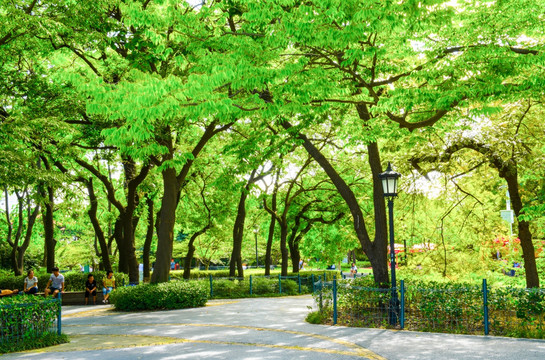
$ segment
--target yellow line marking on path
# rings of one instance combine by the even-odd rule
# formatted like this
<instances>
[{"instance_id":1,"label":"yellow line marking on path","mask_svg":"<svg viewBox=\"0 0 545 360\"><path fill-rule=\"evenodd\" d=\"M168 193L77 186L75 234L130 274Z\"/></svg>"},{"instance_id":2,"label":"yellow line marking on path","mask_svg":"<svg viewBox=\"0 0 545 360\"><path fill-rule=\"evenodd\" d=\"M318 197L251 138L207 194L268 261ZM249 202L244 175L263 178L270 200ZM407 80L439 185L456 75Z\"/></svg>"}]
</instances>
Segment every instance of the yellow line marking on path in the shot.
<instances>
[{"instance_id":1,"label":"yellow line marking on path","mask_svg":"<svg viewBox=\"0 0 545 360\"><path fill-rule=\"evenodd\" d=\"M198 340L144 335L70 335L70 343L58 345L47 348L37 349L23 352L26 353L53 353L78 351L101 350L128 348L134 347L153 346L181 343L211 344L216 345L228 345L254 347L262 347L276 349L313 352L341 355L354 356L372 360L387 360L363 348L356 351L348 351L305 347L295 346L238 342L226 341Z\"/></svg>"},{"instance_id":2,"label":"yellow line marking on path","mask_svg":"<svg viewBox=\"0 0 545 360\"><path fill-rule=\"evenodd\" d=\"M338 344L353 350L351 351L331 350L327 349L313 348L266 344L243 343L215 341L182 339L183 341L190 342L217 344L223 344L242 345L277 348L291 349L296 350L322 352L329 352L337 354L349 354L367 358L371 360L387 360L375 353L365 348L353 343L347 341L316 334L290 330L257 327L238 325L210 324L175 323L164 323L160 324L154 323L135 323L133 324L127 323L125 324L96 324L92 326L123 326L146 327L169 326L207 327L215 327L230 328L245 329L257 331L266 331L284 333L309 337ZM90 325L63 325L63 327L87 327Z\"/></svg>"}]
</instances>

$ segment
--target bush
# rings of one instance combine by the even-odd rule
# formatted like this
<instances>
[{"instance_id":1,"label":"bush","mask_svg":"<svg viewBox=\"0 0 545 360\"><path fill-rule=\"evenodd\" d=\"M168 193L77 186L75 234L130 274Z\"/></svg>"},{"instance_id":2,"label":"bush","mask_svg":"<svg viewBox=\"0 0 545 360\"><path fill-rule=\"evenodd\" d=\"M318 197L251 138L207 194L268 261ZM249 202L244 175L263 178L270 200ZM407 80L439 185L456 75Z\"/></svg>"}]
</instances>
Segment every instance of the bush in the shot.
<instances>
[{"instance_id":1,"label":"bush","mask_svg":"<svg viewBox=\"0 0 545 360\"><path fill-rule=\"evenodd\" d=\"M63 338L57 338L56 335L47 335L55 330L52 327L57 317L60 305L58 301L30 295L22 295L20 296L5 297L0 299L0 329L1 333L0 340L0 352L4 352L35 348L50 345L51 342L64 341Z\"/></svg>"},{"instance_id":2,"label":"bush","mask_svg":"<svg viewBox=\"0 0 545 360\"><path fill-rule=\"evenodd\" d=\"M312 324L325 324L327 319L322 312L318 311L315 311L311 312L307 315L305 320L309 323Z\"/></svg>"},{"instance_id":3,"label":"bush","mask_svg":"<svg viewBox=\"0 0 545 360\"><path fill-rule=\"evenodd\" d=\"M89 274L87 273L76 271L63 273L65 279L65 291L85 291L85 283ZM17 289L22 290L24 286L24 279L26 276L26 272L25 275L17 276L6 276L0 277L0 289ZM51 274L35 274L38 279L38 287L40 292L43 292ZM123 282L128 283L128 275L121 273L113 273L116 280L116 285L120 286ZM106 271L97 271L92 273L97 281L98 288L102 288L102 280L106 275Z\"/></svg>"},{"instance_id":4,"label":"bush","mask_svg":"<svg viewBox=\"0 0 545 360\"><path fill-rule=\"evenodd\" d=\"M111 293L110 300L117 310L126 311L151 310L162 309L175 309L199 307L206 305L208 297L208 288L204 282L189 282L178 281L169 283L153 284L143 284L135 286L119 287Z\"/></svg>"},{"instance_id":5,"label":"bush","mask_svg":"<svg viewBox=\"0 0 545 360\"><path fill-rule=\"evenodd\" d=\"M271 279L263 277L253 277L252 282L252 293L257 295L261 295L275 293L275 287L277 287L278 281L278 280L273 278Z\"/></svg>"},{"instance_id":6,"label":"bush","mask_svg":"<svg viewBox=\"0 0 545 360\"><path fill-rule=\"evenodd\" d=\"M298 284L296 281L292 280L282 280L281 283L281 288L282 294L293 295L299 294L298 293ZM278 287L278 283L276 284L277 286L275 287ZM279 292L279 289L276 291Z\"/></svg>"}]
</instances>

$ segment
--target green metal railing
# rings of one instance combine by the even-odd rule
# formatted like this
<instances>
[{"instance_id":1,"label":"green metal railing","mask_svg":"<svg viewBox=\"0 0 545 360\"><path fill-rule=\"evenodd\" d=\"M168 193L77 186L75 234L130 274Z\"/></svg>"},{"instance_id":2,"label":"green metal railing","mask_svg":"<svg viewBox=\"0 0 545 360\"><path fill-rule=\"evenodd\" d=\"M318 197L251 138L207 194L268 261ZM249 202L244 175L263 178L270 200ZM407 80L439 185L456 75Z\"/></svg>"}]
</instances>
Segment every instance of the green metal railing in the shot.
<instances>
[{"instance_id":1,"label":"green metal railing","mask_svg":"<svg viewBox=\"0 0 545 360\"><path fill-rule=\"evenodd\" d=\"M475 286L447 284L433 284L429 286L418 284L406 286L404 281L400 281L400 288L394 288L400 299L401 309L397 317L396 327L409 330L469 334L521 336L545 338L545 289L520 289L510 288L490 289L484 279L481 286ZM343 280L323 281L320 276L313 287L315 297L319 311L324 312L333 324L340 324L348 326L390 328L388 317L392 312L390 301L392 289L357 286L353 280Z\"/></svg>"},{"instance_id":2,"label":"green metal railing","mask_svg":"<svg viewBox=\"0 0 545 360\"><path fill-rule=\"evenodd\" d=\"M61 296L55 299L27 302L19 302L0 304L0 345L15 345L24 341L27 342L39 337L46 333L56 333L60 335L62 330L61 317Z\"/></svg>"}]
</instances>

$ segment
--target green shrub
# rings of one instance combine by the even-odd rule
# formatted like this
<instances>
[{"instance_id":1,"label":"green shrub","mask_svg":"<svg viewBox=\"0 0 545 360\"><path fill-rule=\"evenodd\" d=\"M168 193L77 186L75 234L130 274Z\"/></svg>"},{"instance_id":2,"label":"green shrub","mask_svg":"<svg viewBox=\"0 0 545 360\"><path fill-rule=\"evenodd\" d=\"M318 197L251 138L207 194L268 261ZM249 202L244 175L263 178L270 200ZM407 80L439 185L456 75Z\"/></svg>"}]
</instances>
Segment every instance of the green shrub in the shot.
<instances>
[{"instance_id":1,"label":"green shrub","mask_svg":"<svg viewBox=\"0 0 545 360\"><path fill-rule=\"evenodd\" d=\"M305 320L309 323L312 324L323 324L325 323L327 318L326 318L322 312L318 311L315 311L311 312L307 315Z\"/></svg>"},{"instance_id":2,"label":"green shrub","mask_svg":"<svg viewBox=\"0 0 545 360\"><path fill-rule=\"evenodd\" d=\"M65 291L85 291L85 283L89 274L77 271L62 273L65 278ZM0 289L17 289L22 290L24 286L24 279L26 276L26 272L25 275L17 276L8 276L0 277ZM51 274L35 274L38 278L38 287L40 292L43 292ZM97 271L92 273L100 290L102 287L102 280L106 275L106 271ZM113 273L116 280L116 285L120 286L123 282L128 283L128 275L121 273Z\"/></svg>"},{"instance_id":3,"label":"green shrub","mask_svg":"<svg viewBox=\"0 0 545 360\"><path fill-rule=\"evenodd\" d=\"M289 280L282 280L281 282L281 286L282 294L291 295L299 294L298 293L298 284L296 281L287 279ZM278 284L277 282L277 286L278 288ZM276 291L279 292L279 290Z\"/></svg>"},{"instance_id":4,"label":"green shrub","mask_svg":"<svg viewBox=\"0 0 545 360\"><path fill-rule=\"evenodd\" d=\"M14 343L8 343L4 344L0 343L0 354L4 353L25 351L34 349L38 349L42 348L61 344L69 342L69 337L64 334L59 335L56 333L51 332L47 332L37 337L31 339L31 341L27 340L22 342Z\"/></svg>"},{"instance_id":5,"label":"green shrub","mask_svg":"<svg viewBox=\"0 0 545 360\"><path fill-rule=\"evenodd\" d=\"M0 298L0 328L2 332L2 337L0 337L0 351L4 352L11 351L15 348L26 349L34 348L42 346L40 339L45 339L46 345L52 337L43 335L53 331L52 327L57 317L60 305L58 301L41 297L29 295L16 296Z\"/></svg>"},{"instance_id":6,"label":"green shrub","mask_svg":"<svg viewBox=\"0 0 545 360\"><path fill-rule=\"evenodd\" d=\"M275 293L275 287L277 287L278 281L277 279L273 278L270 279L265 277L252 277L252 293L258 295L262 295Z\"/></svg>"},{"instance_id":7,"label":"green shrub","mask_svg":"<svg viewBox=\"0 0 545 360\"><path fill-rule=\"evenodd\" d=\"M110 300L117 310L126 311L150 310L161 309L173 309L190 308L204 306L208 298L208 289L205 283L193 281L192 282L174 281L174 282L155 284L143 284L135 286L119 287L111 293Z\"/></svg>"}]
</instances>

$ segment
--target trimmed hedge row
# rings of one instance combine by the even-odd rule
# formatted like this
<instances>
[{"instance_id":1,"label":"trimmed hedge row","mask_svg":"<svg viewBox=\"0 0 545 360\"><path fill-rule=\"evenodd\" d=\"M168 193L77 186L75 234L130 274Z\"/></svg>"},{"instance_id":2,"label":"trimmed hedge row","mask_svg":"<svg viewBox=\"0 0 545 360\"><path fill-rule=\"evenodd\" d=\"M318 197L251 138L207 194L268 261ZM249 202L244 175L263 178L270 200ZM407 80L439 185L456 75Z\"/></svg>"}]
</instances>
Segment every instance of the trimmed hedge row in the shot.
<instances>
[{"instance_id":1,"label":"trimmed hedge row","mask_svg":"<svg viewBox=\"0 0 545 360\"><path fill-rule=\"evenodd\" d=\"M229 270L192 270L190 274L190 279L201 279L208 278L211 276L215 278L229 278ZM335 275L337 279L340 279L340 271L336 270L326 270L328 271L320 270L303 270L298 273L289 272L288 275L290 277L294 276L296 278L299 273L301 277L311 276L313 273L317 279L319 275L323 277L325 272L327 281L331 281ZM178 270L176 271L171 271L170 276L171 280L183 280L183 270ZM251 274L256 277L264 275L260 273L258 275L254 272L245 272L245 279L248 279ZM269 277L273 278L278 277L279 273L276 272Z\"/></svg>"},{"instance_id":2,"label":"trimmed hedge row","mask_svg":"<svg viewBox=\"0 0 545 360\"><path fill-rule=\"evenodd\" d=\"M73 271L64 273L63 274L65 278L65 291L85 291L85 284L89 273L86 273ZM22 290L24 286L24 281L26 274L25 275L17 276L0 277L0 289L15 289ZM50 277L50 274L35 274L38 278L38 289L42 293ZM106 271L97 271L92 273L100 289L102 286L102 280L106 275ZM127 284L128 282L128 275L121 273L113 273L118 286L122 284L124 279Z\"/></svg>"},{"instance_id":3,"label":"trimmed hedge row","mask_svg":"<svg viewBox=\"0 0 545 360\"><path fill-rule=\"evenodd\" d=\"M50 299L47 300L41 297L25 295L18 296L6 297L0 299L0 353L37 348L65 342L67 339L65 335L58 336L55 331L54 324L57 317L60 305L58 301Z\"/></svg>"},{"instance_id":4,"label":"trimmed hedge row","mask_svg":"<svg viewBox=\"0 0 545 360\"><path fill-rule=\"evenodd\" d=\"M238 279L221 279L213 280L212 284L213 288L213 298L243 298L251 296L276 296L280 295L279 283L277 278L254 277L252 280L252 293L250 296L250 283L249 279L240 280ZM287 280L283 279L281 282L281 286L282 294L289 295L294 295L298 294L298 283L293 280ZM309 293L308 288L305 287L304 292ZM209 282L207 287L209 290ZM203 279L203 284L206 283Z\"/></svg>"},{"instance_id":5,"label":"trimmed hedge row","mask_svg":"<svg viewBox=\"0 0 545 360\"><path fill-rule=\"evenodd\" d=\"M142 284L134 286L119 287L111 293L110 298L111 302L117 310L126 311L153 310L162 309L176 309L200 307L204 306L208 299L208 290L204 282L188 282L176 281L174 282L155 284Z\"/></svg>"}]
</instances>

